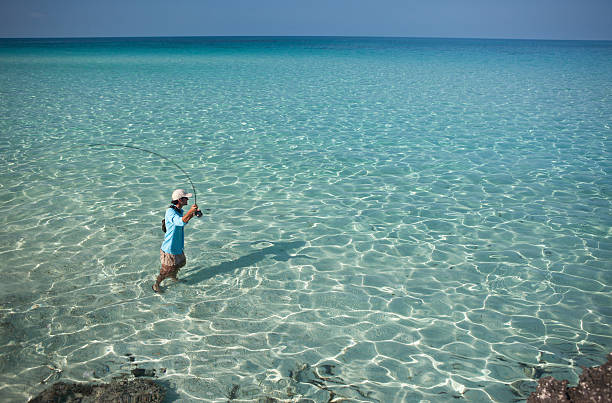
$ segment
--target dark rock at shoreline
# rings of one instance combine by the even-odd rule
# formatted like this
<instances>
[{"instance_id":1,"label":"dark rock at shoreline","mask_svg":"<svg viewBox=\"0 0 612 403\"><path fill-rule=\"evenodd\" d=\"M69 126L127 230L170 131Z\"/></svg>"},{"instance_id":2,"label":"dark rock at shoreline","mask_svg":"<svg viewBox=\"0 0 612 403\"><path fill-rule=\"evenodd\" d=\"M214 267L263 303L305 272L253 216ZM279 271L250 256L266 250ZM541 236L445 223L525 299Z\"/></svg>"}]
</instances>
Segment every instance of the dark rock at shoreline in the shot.
<instances>
[{"instance_id":1,"label":"dark rock at shoreline","mask_svg":"<svg viewBox=\"0 0 612 403\"><path fill-rule=\"evenodd\" d=\"M578 385L574 387L567 387L568 380L559 381L551 377L546 377L539 380L537 390L529 396L527 403L557 403L574 402L578 403L587 402L612 402L612 353L608 355L608 362L604 365L588 368L583 368L583 373L580 375Z\"/></svg>"},{"instance_id":2,"label":"dark rock at shoreline","mask_svg":"<svg viewBox=\"0 0 612 403\"><path fill-rule=\"evenodd\" d=\"M108 403L112 402L129 403L161 403L165 395L165 389L152 381L138 378L133 380L121 379L115 379L107 384L82 384L58 382L54 384L29 401L29 403L46 403L50 402L75 403Z\"/></svg>"}]
</instances>

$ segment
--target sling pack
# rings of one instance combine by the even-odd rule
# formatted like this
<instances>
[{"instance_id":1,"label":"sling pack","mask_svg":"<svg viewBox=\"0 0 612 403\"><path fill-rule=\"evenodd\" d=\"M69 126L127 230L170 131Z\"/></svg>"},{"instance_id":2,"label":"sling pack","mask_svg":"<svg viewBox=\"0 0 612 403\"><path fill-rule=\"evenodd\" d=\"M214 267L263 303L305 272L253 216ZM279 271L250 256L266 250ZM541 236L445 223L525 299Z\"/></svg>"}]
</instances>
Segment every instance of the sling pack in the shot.
<instances>
[{"instance_id":1,"label":"sling pack","mask_svg":"<svg viewBox=\"0 0 612 403\"><path fill-rule=\"evenodd\" d=\"M161 222L161 228L164 233L167 231L165 221L165 217ZM179 209L174 205L170 205L169 207L173 209L178 213L180 214L181 210Z\"/></svg>"}]
</instances>

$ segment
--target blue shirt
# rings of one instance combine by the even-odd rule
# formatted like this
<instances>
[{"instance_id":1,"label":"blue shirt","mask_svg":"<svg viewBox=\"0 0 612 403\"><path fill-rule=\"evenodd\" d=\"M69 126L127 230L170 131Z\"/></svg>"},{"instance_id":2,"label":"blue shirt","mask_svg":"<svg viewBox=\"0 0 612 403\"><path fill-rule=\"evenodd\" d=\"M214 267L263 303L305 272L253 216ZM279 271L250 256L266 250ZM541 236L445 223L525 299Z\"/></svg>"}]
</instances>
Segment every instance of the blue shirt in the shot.
<instances>
[{"instance_id":1,"label":"blue shirt","mask_svg":"<svg viewBox=\"0 0 612 403\"><path fill-rule=\"evenodd\" d=\"M182 254L184 249L184 227L185 223L182 221L183 211L182 209L177 212L174 208L168 208L165 215L165 219L166 231L162 245L161 250L169 254L178 255Z\"/></svg>"}]
</instances>

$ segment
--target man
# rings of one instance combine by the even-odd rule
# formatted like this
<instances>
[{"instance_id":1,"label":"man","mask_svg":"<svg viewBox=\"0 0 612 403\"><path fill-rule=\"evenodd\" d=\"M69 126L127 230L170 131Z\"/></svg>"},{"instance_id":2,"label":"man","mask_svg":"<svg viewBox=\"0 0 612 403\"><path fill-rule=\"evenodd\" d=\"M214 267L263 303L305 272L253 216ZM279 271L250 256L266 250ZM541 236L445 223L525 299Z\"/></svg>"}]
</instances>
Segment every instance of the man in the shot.
<instances>
[{"instance_id":1,"label":"man","mask_svg":"<svg viewBox=\"0 0 612 403\"><path fill-rule=\"evenodd\" d=\"M152 287L155 292L161 292L160 285L164 279L170 278L176 281L178 280L177 276L179 269L186 264L186 258L184 254L184 227L195 214L198 209L194 203L187 213L183 214L182 208L188 204L188 198L192 196L192 193L187 193L182 189L176 189L172 195L172 203L166 212L165 219L166 232L160 251L161 269L155 283Z\"/></svg>"}]
</instances>

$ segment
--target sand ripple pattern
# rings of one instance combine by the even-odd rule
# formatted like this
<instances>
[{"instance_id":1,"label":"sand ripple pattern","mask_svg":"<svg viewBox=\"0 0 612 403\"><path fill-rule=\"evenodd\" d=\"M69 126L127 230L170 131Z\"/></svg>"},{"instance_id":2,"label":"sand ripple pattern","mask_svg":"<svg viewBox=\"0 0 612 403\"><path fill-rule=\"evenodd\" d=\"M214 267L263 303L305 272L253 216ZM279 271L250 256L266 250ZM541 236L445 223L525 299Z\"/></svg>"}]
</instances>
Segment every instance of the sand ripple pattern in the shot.
<instances>
[{"instance_id":1,"label":"sand ripple pattern","mask_svg":"<svg viewBox=\"0 0 612 403\"><path fill-rule=\"evenodd\" d=\"M39 383L61 368L50 380L103 381L137 367L154 370L174 401L254 401L270 396L284 401L345 399L358 402L451 401L507 401L526 399L540 377L548 375L577 380L576 366L598 364L612 348L612 276L610 128L612 81L609 46L556 43L400 40L211 40L207 41L96 43L0 47L0 204L5 212L0 218L0 394L5 401L23 401L45 387ZM205 217L191 222L186 231L187 264L178 283L167 282L163 295L152 294L151 285L159 269L160 222L172 188L189 186L183 174L166 162L138 150L89 148L91 142L129 143L167 155L191 173Z\"/></svg>"}]
</instances>

